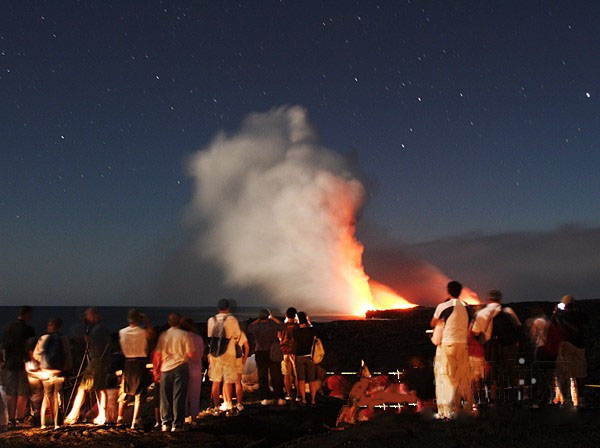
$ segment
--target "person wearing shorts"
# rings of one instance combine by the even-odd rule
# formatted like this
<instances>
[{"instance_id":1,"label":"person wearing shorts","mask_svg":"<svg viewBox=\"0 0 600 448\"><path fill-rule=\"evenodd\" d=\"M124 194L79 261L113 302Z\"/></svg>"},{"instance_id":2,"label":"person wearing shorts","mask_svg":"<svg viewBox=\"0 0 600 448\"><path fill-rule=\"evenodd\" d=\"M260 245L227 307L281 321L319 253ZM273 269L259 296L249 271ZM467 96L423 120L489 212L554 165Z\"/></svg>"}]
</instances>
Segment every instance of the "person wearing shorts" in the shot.
<instances>
[{"instance_id":1,"label":"person wearing shorts","mask_svg":"<svg viewBox=\"0 0 600 448\"><path fill-rule=\"evenodd\" d=\"M121 349L125 358L118 410L117 425L122 424L124 408L128 396L134 396L134 408L131 425L131 429L135 429L136 424L142 424L138 419L139 412L142 396L146 395L147 390L150 380L146 367L148 360L148 340L155 335L154 330L147 317L137 309L134 308L128 311L128 319L129 325L119 331L119 338ZM144 321L144 327L139 326Z\"/></svg>"},{"instance_id":2,"label":"person wearing shorts","mask_svg":"<svg viewBox=\"0 0 600 448\"><path fill-rule=\"evenodd\" d=\"M291 401L293 392L293 386L297 387L296 380L297 382L295 363L296 344L293 338L293 332L298 326L296 315L297 315L297 310L293 307L289 307L286 312L286 317L284 323L284 328L279 334L281 350L283 355L283 359L281 365L281 369L284 381L284 385L286 393L286 399Z\"/></svg>"},{"instance_id":3,"label":"person wearing shorts","mask_svg":"<svg viewBox=\"0 0 600 448\"><path fill-rule=\"evenodd\" d=\"M242 378L244 367L250 351L250 349L247 337L243 330L241 334L239 341L237 343L239 347L239 350L236 354L236 380L235 384L236 398L237 401L236 406L237 410L241 412L244 408L242 403L243 399L243 391ZM237 357L239 353L241 356Z\"/></svg>"},{"instance_id":4,"label":"person wearing shorts","mask_svg":"<svg viewBox=\"0 0 600 448\"><path fill-rule=\"evenodd\" d=\"M235 345L241 334L238 320L230 314L230 302L226 299L220 299L217 306L219 312L208 320L207 331L208 336L211 346L208 357L209 365L208 373L212 386L211 394L215 408L214 412L223 411L231 411L233 407L232 395L237 376L236 371L236 352ZM227 339L227 347L222 355L216 356L212 351L215 345L216 341L223 338ZM220 401L221 383L223 383L223 402L220 406Z\"/></svg>"},{"instance_id":5,"label":"person wearing shorts","mask_svg":"<svg viewBox=\"0 0 600 448\"><path fill-rule=\"evenodd\" d=\"M315 365L311 356L313 341L316 334L313 327L310 324L304 312L299 312L298 317L299 327L294 330L293 335L296 345L295 365L298 383L298 394L300 398L300 406L306 406L305 382L309 382L311 401L311 406L316 406L316 393L317 391L315 377Z\"/></svg>"}]
</instances>

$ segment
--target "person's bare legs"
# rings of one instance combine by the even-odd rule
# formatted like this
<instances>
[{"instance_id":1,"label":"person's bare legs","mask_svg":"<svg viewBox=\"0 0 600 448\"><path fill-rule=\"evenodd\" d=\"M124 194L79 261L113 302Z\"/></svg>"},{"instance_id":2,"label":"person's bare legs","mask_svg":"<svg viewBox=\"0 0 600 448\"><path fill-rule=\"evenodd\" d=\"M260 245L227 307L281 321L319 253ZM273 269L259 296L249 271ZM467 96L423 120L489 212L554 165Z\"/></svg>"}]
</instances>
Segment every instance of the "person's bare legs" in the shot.
<instances>
[{"instance_id":1,"label":"person's bare legs","mask_svg":"<svg viewBox=\"0 0 600 448\"><path fill-rule=\"evenodd\" d=\"M106 390L101 390L97 392L98 416L94 419L93 423L97 425L104 425L106 422L106 413L107 395Z\"/></svg>"},{"instance_id":2,"label":"person's bare legs","mask_svg":"<svg viewBox=\"0 0 600 448\"><path fill-rule=\"evenodd\" d=\"M292 375L284 375L284 384L287 396L291 398L293 398L292 392L293 394L292 381Z\"/></svg>"},{"instance_id":3,"label":"person's bare legs","mask_svg":"<svg viewBox=\"0 0 600 448\"><path fill-rule=\"evenodd\" d=\"M316 381L315 381L311 381L310 383L309 381L309 386L311 398L311 404L316 404L317 383Z\"/></svg>"},{"instance_id":4,"label":"person's bare legs","mask_svg":"<svg viewBox=\"0 0 600 448\"><path fill-rule=\"evenodd\" d=\"M305 384L305 380L298 380L298 385L297 396L299 396L301 400L301 403L306 404Z\"/></svg>"},{"instance_id":5,"label":"person's bare legs","mask_svg":"<svg viewBox=\"0 0 600 448\"><path fill-rule=\"evenodd\" d=\"M225 403L232 406L233 385L233 383L230 383L224 382L223 389L223 399Z\"/></svg>"},{"instance_id":6,"label":"person's bare legs","mask_svg":"<svg viewBox=\"0 0 600 448\"><path fill-rule=\"evenodd\" d=\"M84 402L85 398L85 389L81 386L79 386L70 412L64 420L64 425L71 425L76 423L79 417L80 410Z\"/></svg>"},{"instance_id":7,"label":"person's bare legs","mask_svg":"<svg viewBox=\"0 0 600 448\"><path fill-rule=\"evenodd\" d=\"M242 404L243 396L242 374L237 374L235 386L237 404Z\"/></svg>"},{"instance_id":8,"label":"person's bare legs","mask_svg":"<svg viewBox=\"0 0 600 448\"><path fill-rule=\"evenodd\" d=\"M64 377L54 377L53 393L54 391L53 398L54 398L53 405L54 429L59 428L58 422L58 418L59 410L61 402L61 394L62 388L64 381ZM44 414L41 415L44 416Z\"/></svg>"},{"instance_id":9,"label":"person's bare legs","mask_svg":"<svg viewBox=\"0 0 600 448\"><path fill-rule=\"evenodd\" d=\"M570 378L570 388L572 405L575 407L579 407L579 397L577 379L575 378Z\"/></svg>"},{"instance_id":10,"label":"person's bare legs","mask_svg":"<svg viewBox=\"0 0 600 448\"><path fill-rule=\"evenodd\" d=\"M220 405L220 396L221 382L213 382L212 385L211 393L214 406L214 407L218 408Z\"/></svg>"},{"instance_id":11,"label":"person's bare legs","mask_svg":"<svg viewBox=\"0 0 600 448\"><path fill-rule=\"evenodd\" d=\"M43 381L43 386L44 392L40 412L40 429L46 429L46 415L47 409L53 389L52 379Z\"/></svg>"},{"instance_id":12,"label":"person's bare legs","mask_svg":"<svg viewBox=\"0 0 600 448\"><path fill-rule=\"evenodd\" d=\"M124 409L126 404L127 398L126 394L122 393L119 398L118 404L117 425L118 425L122 424L123 418Z\"/></svg>"},{"instance_id":13,"label":"person's bare legs","mask_svg":"<svg viewBox=\"0 0 600 448\"><path fill-rule=\"evenodd\" d=\"M134 406L132 419L131 426L132 429L135 429L137 423L139 412L141 400L141 394L136 394L134 400Z\"/></svg>"}]
</instances>

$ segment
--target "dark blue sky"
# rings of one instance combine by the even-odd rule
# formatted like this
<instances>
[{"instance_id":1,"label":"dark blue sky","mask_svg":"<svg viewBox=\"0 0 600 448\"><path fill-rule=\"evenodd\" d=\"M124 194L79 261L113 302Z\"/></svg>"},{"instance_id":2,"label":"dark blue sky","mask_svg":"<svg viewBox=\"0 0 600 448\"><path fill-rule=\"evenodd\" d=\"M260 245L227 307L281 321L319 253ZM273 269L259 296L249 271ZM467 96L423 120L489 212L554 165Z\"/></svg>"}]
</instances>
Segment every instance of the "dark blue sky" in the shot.
<instances>
[{"instance_id":1,"label":"dark blue sky","mask_svg":"<svg viewBox=\"0 0 600 448\"><path fill-rule=\"evenodd\" d=\"M192 190L184 169L185 156L206 145L218 130L234 131L245 115L288 103L306 107L326 146L356 157L370 194L361 219L387 230L391 237L409 246L472 232L495 234L526 231L546 232L571 222L593 227L600 224L600 88L600 4L592 1L430 2L416 1L263 1L259 2L139 1L9 1L0 5L0 292L6 302L61 296L69 303L85 300L113 302L124 296L132 276L151 274L170 247L182 241L181 216Z\"/></svg>"}]
</instances>

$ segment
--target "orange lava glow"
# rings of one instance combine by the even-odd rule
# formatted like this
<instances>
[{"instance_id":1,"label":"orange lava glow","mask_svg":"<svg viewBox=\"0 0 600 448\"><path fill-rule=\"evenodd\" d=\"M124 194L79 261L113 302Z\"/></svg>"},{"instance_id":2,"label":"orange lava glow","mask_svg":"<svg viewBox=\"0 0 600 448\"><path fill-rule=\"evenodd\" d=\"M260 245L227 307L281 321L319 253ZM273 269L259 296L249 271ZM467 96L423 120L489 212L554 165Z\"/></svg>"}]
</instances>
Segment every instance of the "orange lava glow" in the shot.
<instances>
[{"instance_id":1,"label":"orange lava glow","mask_svg":"<svg viewBox=\"0 0 600 448\"><path fill-rule=\"evenodd\" d=\"M464 287L460 297L460 299L464 301L469 305L477 305L481 303L481 302L477 294L473 291L468 288Z\"/></svg>"},{"instance_id":2,"label":"orange lava glow","mask_svg":"<svg viewBox=\"0 0 600 448\"><path fill-rule=\"evenodd\" d=\"M397 309L409 309L417 306L399 295L391 288L369 278L364 270L362 262L363 247L354 237L354 225L348 225L343 233L340 243L340 257L339 261L343 276L349 289L345 294L349 299L352 314L364 317L365 313L370 310ZM354 213L349 209L346 213Z\"/></svg>"},{"instance_id":3,"label":"orange lava glow","mask_svg":"<svg viewBox=\"0 0 600 448\"><path fill-rule=\"evenodd\" d=\"M336 221L338 230L337 249L334 255L339 274L336 289L340 297L345 297L348 310L352 315L364 317L367 311L374 310L399 309L410 309L418 306L401 296L391 288L372 279L365 273L362 261L364 247L355 239L355 217L356 209L353 201L340 200L334 204L329 204L335 212L332 212L332 218ZM465 287L460 298L471 304L480 304L476 293ZM335 196L344 197L348 194L345 189Z\"/></svg>"}]
</instances>

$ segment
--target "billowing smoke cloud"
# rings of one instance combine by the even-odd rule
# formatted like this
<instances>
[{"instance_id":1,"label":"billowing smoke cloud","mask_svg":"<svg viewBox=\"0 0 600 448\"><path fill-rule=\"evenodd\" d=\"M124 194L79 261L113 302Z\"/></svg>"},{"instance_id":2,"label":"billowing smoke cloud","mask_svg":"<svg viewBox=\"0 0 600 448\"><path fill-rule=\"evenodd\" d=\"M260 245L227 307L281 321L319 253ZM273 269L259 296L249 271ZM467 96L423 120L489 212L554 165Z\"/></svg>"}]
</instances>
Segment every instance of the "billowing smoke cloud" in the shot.
<instances>
[{"instance_id":1,"label":"billowing smoke cloud","mask_svg":"<svg viewBox=\"0 0 600 448\"><path fill-rule=\"evenodd\" d=\"M353 275L361 276L362 246L349 244L348 240L354 233L354 217L361 206L364 194L363 186L351 173L343 157L319 144L316 131L308 121L306 111L299 107L282 107L269 112L250 114L235 135L218 135L209 146L193 156L189 163L189 172L195 181L194 195L187 214L187 224L198 231L195 243L197 253L218 263L224 269L226 283L240 287L259 286L281 305L293 304L311 310L351 312L351 305L347 302L353 293Z\"/></svg>"}]
</instances>

